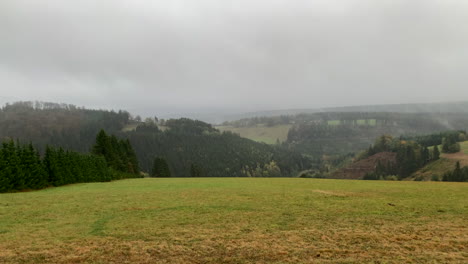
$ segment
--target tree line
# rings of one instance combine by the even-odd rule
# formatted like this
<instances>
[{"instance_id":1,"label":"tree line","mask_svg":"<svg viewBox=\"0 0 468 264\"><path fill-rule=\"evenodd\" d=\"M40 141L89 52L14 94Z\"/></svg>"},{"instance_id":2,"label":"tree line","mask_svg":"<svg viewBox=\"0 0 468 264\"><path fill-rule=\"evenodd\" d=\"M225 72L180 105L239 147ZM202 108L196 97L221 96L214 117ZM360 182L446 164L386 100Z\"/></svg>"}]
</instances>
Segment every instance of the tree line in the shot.
<instances>
[{"instance_id":1,"label":"tree line","mask_svg":"<svg viewBox=\"0 0 468 264\"><path fill-rule=\"evenodd\" d=\"M41 156L36 148L31 144L21 144L11 140L2 144L0 150L0 192L5 192L40 189L51 186L60 186L74 183L97 182L105 182L113 180L125 178L140 177L135 171L130 171L121 167L109 167L105 156L97 153L93 154L83 154L76 152L53 147L46 147L45 153ZM118 148L121 146L111 143L110 148Z\"/></svg>"}]
</instances>

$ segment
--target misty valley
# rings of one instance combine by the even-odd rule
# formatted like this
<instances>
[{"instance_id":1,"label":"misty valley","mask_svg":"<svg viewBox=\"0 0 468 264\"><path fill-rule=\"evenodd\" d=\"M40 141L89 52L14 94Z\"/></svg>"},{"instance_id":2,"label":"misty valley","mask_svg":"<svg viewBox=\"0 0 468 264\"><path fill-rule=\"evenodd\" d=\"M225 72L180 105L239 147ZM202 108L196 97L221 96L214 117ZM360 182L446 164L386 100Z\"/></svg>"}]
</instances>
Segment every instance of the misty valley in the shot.
<instances>
[{"instance_id":1,"label":"misty valley","mask_svg":"<svg viewBox=\"0 0 468 264\"><path fill-rule=\"evenodd\" d=\"M0 230L1 260L6 263L25 262L43 263L95 262L104 257L104 262L130 261L143 263L178 262L237 263L238 259L248 262L279 262L296 258L309 262L345 261L353 254L340 252L340 246L360 253L360 245L373 250L368 256L350 257L355 261L370 261L378 257L392 262L395 255L386 253L404 245L410 248L420 239L430 239L427 234L445 235L447 239L441 248L438 241L421 255L405 250L396 255L396 261L446 261L447 257L437 254L442 250L451 252L450 259L456 262L465 258L466 237L458 235L467 228L462 223L467 216L466 197L468 174L468 116L463 112L355 112L345 111L254 117L214 124L185 118L174 119L142 118L125 111L96 110L65 104L38 102L18 102L5 105L0 111L0 137L3 141L0 151ZM391 237L377 239L386 243L360 242L359 247L351 246L356 239L355 233L365 231L369 237L382 232L393 232ZM16 238L25 232L42 234L34 239L46 253L41 253ZM252 252L240 245L227 246L238 241L257 241L258 236L266 240L262 243L249 246L258 250ZM287 247L278 240L285 236L297 240L301 247ZM389 231L388 217L401 220L399 232ZM419 235L404 242L398 242L407 231ZM342 246L325 244L324 236L330 236ZM455 202L433 199L450 193ZM353 232L337 232L336 226L352 227ZM50 232L51 227L69 235L70 239ZM138 253L127 253L124 241L130 241L131 249ZM70 250L84 247L86 252L74 253ZM227 216L233 221L217 219L218 215ZM86 240L105 245L84 245ZM16 222L12 214L19 214L22 222ZM460 231L446 233L448 226ZM263 219L253 226L251 221L257 218ZM357 203L361 205L360 211L353 211ZM194 242L201 232L205 238ZM269 242L279 248L266 247ZM15 253L14 248L20 248L22 253ZM459 182L447 186L443 182ZM64 231L72 223L73 230ZM24 201L34 199L35 205ZM431 181L434 185L420 185ZM420 225L415 230L414 220ZM309 225L312 230L302 230Z\"/></svg>"},{"instance_id":2,"label":"misty valley","mask_svg":"<svg viewBox=\"0 0 468 264\"><path fill-rule=\"evenodd\" d=\"M468 263L468 1L458 0L196 0L153 1L149 0L0 0L0 264L105 264L110 263L167 264L332 264Z\"/></svg>"}]
</instances>

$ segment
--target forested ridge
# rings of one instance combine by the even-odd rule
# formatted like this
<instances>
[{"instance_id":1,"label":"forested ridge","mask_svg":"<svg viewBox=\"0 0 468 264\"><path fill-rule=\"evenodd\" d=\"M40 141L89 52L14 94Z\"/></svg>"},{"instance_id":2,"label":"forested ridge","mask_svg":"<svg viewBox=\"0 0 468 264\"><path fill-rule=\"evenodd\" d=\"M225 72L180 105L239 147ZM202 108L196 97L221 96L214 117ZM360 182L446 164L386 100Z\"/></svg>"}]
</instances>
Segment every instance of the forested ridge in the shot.
<instances>
[{"instance_id":1,"label":"forested ridge","mask_svg":"<svg viewBox=\"0 0 468 264\"><path fill-rule=\"evenodd\" d=\"M357 152L367 147L372 143L374 139L384 134L396 137L402 136L407 137L445 131L449 129L458 129L465 130L468 126L468 116L465 114L454 113L450 114L445 113L441 114L407 113L325 113L313 116L317 119L297 123L290 129L286 143L291 148L300 152L316 156L327 155L345 155L349 153Z\"/></svg>"},{"instance_id":2,"label":"forested ridge","mask_svg":"<svg viewBox=\"0 0 468 264\"><path fill-rule=\"evenodd\" d=\"M41 102L18 102L13 104L8 104L0 109L0 140L19 139L25 142L32 142L39 150L44 151L46 145L60 147L81 152L88 152L94 141L96 135L101 129L105 129L108 133L115 133L121 130L125 125L129 123L131 117L129 113L125 111L92 110L78 107L73 105Z\"/></svg>"},{"instance_id":3,"label":"forested ridge","mask_svg":"<svg viewBox=\"0 0 468 264\"><path fill-rule=\"evenodd\" d=\"M294 176L300 171L310 166L310 160L295 152L279 146L272 146L252 141L228 132L222 133L208 124L203 122L187 119L158 120L148 119L143 123L139 117L133 118L128 112L124 111L89 110L71 105L50 103L32 102L21 102L4 106L0 112L0 140L18 139L22 142L32 142L33 146L38 149L40 153L44 153L46 146L53 146L82 153L87 153L91 151L98 155L99 150L92 147L97 135L103 128L110 136L101 136L101 144L111 140L116 149L112 150L112 154L101 153L106 159L111 155L119 157L119 152L125 152L130 144L133 148L137 159L130 160L107 161L111 167L119 169L128 168L128 172L137 171L151 172L154 160L157 156L163 158L167 161L172 176L180 177L199 176L209 177L213 176L226 177L260 176ZM123 130L128 124L133 124L134 130Z\"/></svg>"}]
</instances>

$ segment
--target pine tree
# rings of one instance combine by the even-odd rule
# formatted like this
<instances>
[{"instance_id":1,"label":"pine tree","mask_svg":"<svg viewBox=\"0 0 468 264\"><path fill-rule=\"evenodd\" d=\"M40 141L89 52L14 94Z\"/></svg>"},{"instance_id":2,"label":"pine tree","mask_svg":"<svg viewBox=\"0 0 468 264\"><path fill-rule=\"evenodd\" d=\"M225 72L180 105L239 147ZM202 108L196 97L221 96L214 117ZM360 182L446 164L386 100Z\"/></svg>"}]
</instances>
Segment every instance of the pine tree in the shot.
<instances>
[{"instance_id":1,"label":"pine tree","mask_svg":"<svg viewBox=\"0 0 468 264\"><path fill-rule=\"evenodd\" d=\"M21 169L23 173L24 184L23 189L34 189L38 188L37 185L37 175L35 175L35 165L36 167L35 153L34 149L31 143L27 146L20 147L21 151L20 156L20 163Z\"/></svg>"},{"instance_id":2,"label":"pine tree","mask_svg":"<svg viewBox=\"0 0 468 264\"><path fill-rule=\"evenodd\" d=\"M109 152L111 148L109 138L104 130L100 130L100 131L96 137L96 142L92 149L92 153L97 155L101 155L107 158L109 157Z\"/></svg>"},{"instance_id":3,"label":"pine tree","mask_svg":"<svg viewBox=\"0 0 468 264\"><path fill-rule=\"evenodd\" d=\"M427 147L422 147L421 150L421 166L423 166L427 164L430 160L430 155L429 151Z\"/></svg>"},{"instance_id":4,"label":"pine tree","mask_svg":"<svg viewBox=\"0 0 468 264\"><path fill-rule=\"evenodd\" d=\"M432 161L433 159L434 161L440 159L440 153L439 149L437 145L435 145L433 149Z\"/></svg>"},{"instance_id":5,"label":"pine tree","mask_svg":"<svg viewBox=\"0 0 468 264\"><path fill-rule=\"evenodd\" d=\"M462 179L463 177L461 168L460 163L461 162L457 161L455 169L452 174L452 179L449 180L452 181L462 181Z\"/></svg>"},{"instance_id":6,"label":"pine tree","mask_svg":"<svg viewBox=\"0 0 468 264\"><path fill-rule=\"evenodd\" d=\"M151 174L152 177L171 177L171 175L169 167L166 160L165 159L160 157L156 157L154 160L152 169Z\"/></svg>"},{"instance_id":7,"label":"pine tree","mask_svg":"<svg viewBox=\"0 0 468 264\"><path fill-rule=\"evenodd\" d=\"M8 155L6 145L5 142L0 150L0 193L5 192L12 191L11 175L9 174L9 170L6 168L8 167L7 158L9 154Z\"/></svg>"},{"instance_id":8,"label":"pine tree","mask_svg":"<svg viewBox=\"0 0 468 264\"><path fill-rule=\"evenodd\" d=\"M135 174L139 174L139 166L137 157L135 152L129 140L127 138L123 143L124 148L125 152L128 162L128 172L131 173Z\"/></svg>"},{"instance_id":9,"label":"pine tree","mask_svg":"<svg viewBox=\"0 0 468 264\"><path fill-rule=\"evenodd\" d=\"M52 148L48 146L46 146L45 154L44 156L43 163L45 167L48 177L47 183L52 184L57 181L57 178L55 170L55 150Z\"/></svg>"},{"instance_id":10,"label":"pine tree","mask_svg":"<svg viewBox=\"0 0 468 264\"><path fill-rule=\"evenodd\" d=\"M448 138L443 138L442 141L442 153L448 153L449 151L449 146L450 146Z\"/></svg>"},{"instance_id":11,"label":"pine tree","mask_svg":"<svg viewBox=\"0 0 468 264\"><path fill-rule=\"evenodd\" d=\"M13 190L21 190L25 189L25 183L24 174L22 170L21 169L21 160L20 158L21 150L18 144L15 144L13 140L11 140L7 145L9 156L7 160L8 164L7 168L10 175L10 179L12 180L13 187Z\"/></svg>"},{"instance_id":12,"label":"pine tree","mask_svg":"<svg viewBox=\"0 0 468 264\"><path fill-rule=\"evenodd\" d=\"M202 169L201 167L197 165L192 163L191 165L190 172L190 176L193 177L202 177L203 174Z\"/></svg>"}]
</instances>

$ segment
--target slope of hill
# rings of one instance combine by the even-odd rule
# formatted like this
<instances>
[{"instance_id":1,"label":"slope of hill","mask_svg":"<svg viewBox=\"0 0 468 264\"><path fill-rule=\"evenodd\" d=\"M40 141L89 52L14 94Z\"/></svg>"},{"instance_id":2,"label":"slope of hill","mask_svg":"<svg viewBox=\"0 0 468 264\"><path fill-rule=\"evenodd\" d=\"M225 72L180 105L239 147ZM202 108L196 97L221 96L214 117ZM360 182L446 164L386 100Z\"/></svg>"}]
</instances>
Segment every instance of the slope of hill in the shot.
<instances>
[{"instance_id":1,"label":"slope of hill","mask_svg":"<svg viewBox=\"0 0 468 264\"><path fill-rule=\"evenodd\" d=\"M461 151L457 153L447 154L442 154L440 159L436 161L432 162L428 164L411 175L412 176L407 179L412 180L425 180L423 181L432 180L441 180L443 175L448 172L453 171L457 162L460 162L461 167L468 166L468 141L460 142Z\"/></svg>"},{"instance_id":2,"label":"slope of hill","mask_svg":"<svg viewBox=\"0 0 468 264\"><path fill-rule=\"evenodd\" d=\"M383 164L392 163L396 163L396 153L390 152L381 152L364 159L356 162L344 168L338 170L331 175L330 178L339 179L361 179L368 173L375 171L376 167L379 162Z\"/></svg>"},{"instance_id":3,"label":"slope of hill","mask_svg":"<svg viewBox=\"0 0 468 264\"><path fill-rule=\"evenodd\" d=\"M119 132L124 126L130 122L130 113L123 111L118 112L102 110L93 110L77 107L73 105L41 102L17 102L19 103L9 104L0 109L0 141L7 139L19 139L25 142L31 142L40 149L44 149L46 145L58 146L82 152L88 152L99 130L104 129L111 133Z\"/></svg>"},{"instance_id":4,"label":"slope of hill","mask_svg":"<svg viewBox=\"0 0 468 264\"><path fill-rule=\"evenodd\" d=\"M382 112L405 113L468 113L468 101L461 101L457 102L422 103L395 104L373 105L350 106L336 107L312 108L292 109L261 111L238 114L225 115L215 120L223 120L229 122L244 119L249 119L257 117L274 117L287 115L289 116L294 115L318 113L329 112Z\"/></svg>"},{"instance_id":5,"label":"slope of hill","mask_svg":"<svg viewBox=\"0 0 468 264\"><path fill-rule=\"evenodd\" d=\"M250 139L271 143L276 143L276 139L282 140L278 136L286 134L286 129L290 126L285 143L290 149L315 157L320 157L324 155L344 155L357 152L368 147L374 139L383 134L388 134L393 136L429 134L454 129L464 130L468 129L468 115L461 113L439 113L435 114L421 113L389 113L381 112L377 113L365 112L344 112L338 113L331 112L327 113L304 114L293 116L284 116L244 119L224 124L222 129L232 131Z\"/></svg>"},{"instance_id":6,"label":"slope of hill","mask_svg":"<svg viewBox=\"0 0 468 264\"><path fill-rule=\"evenodd\" d=\"M147 171L151 168L154 157L160 156L166 158L173 173L178 176L190 176L191 167L196 166L203 171L203 176L231 177L247 176L254 170L262 169L273 160L278 167L282 176L291 176L309 166L310 161L296 152L277 146L273 146L248 140L230 132L222 132L205 123L188 119L179 119L166 121L167 130L163 131L153 126L139 126L136 130L119 134L123 137L128 137L134 146L139 158L141 168Z\"/></svg>"}]
</instances>

